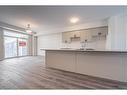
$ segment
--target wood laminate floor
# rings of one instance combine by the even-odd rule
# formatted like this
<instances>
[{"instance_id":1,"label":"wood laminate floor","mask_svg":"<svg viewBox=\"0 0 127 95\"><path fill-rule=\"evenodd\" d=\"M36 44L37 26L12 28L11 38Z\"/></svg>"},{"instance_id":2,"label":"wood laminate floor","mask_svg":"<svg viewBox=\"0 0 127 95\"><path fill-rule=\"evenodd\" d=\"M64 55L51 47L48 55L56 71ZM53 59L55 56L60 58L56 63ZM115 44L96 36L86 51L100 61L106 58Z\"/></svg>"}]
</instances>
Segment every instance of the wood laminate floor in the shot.
<instances>
[{"instance_id":1,"label":"wood laminate floor","mask_svg":"<svg viewBox=\"0 0 127 95\"><path fill-rule=\"evenodd\" d=\"M127 83L123 83L116 81L109 80L100 78L92 77L93 76L82 75L74 73L64 71L48 68L45 67L44 61L44 57L40 56L36 57L26 57L18 58L8 59L1 61L0 62L0 89L127 89Z\"/></svg>"}]
</instances>

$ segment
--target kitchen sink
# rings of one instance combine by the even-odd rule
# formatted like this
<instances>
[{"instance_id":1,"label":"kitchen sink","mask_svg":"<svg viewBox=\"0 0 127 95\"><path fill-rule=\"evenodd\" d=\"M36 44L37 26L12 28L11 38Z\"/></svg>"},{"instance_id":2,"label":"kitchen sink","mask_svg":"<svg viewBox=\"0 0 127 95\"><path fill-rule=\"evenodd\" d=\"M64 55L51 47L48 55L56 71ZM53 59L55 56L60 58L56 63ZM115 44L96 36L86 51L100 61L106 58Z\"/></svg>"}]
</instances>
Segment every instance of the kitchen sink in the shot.
<instances>
[{"instance_id":1,"label":"kitchen sink","mask_svg":"<svg viewBox=\"0 0 127 95\"><path fill-rule=\"evenodd\" d=\"M85 48L82 48L78 49L75 50L94 50L96 49L89 48L83 49Z\"/></svg>"}]
</instances>

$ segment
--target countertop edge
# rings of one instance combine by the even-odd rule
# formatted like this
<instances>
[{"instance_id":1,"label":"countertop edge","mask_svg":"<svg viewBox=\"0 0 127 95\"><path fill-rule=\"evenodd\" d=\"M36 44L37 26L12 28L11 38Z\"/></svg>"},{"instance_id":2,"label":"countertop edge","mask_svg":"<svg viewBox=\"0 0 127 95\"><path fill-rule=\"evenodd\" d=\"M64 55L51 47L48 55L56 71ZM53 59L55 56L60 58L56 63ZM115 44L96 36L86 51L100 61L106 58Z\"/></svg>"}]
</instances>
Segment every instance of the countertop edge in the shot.
<instances>
[{"instance_id":1,"label":"countertop edge","mask_svg":"<svg viewBox=\"0 0 127 95\"><path fill-rule=\"evenodd\" d=\"M116 51L112 50L80 50L76 49L78 50L74 49L41 49L39 50L52 51L64 51L68 52L66 51L71 52L96 52L109 53L127 53L127 51L118 51L114 50Z\"/></svg>"}]
</instances>

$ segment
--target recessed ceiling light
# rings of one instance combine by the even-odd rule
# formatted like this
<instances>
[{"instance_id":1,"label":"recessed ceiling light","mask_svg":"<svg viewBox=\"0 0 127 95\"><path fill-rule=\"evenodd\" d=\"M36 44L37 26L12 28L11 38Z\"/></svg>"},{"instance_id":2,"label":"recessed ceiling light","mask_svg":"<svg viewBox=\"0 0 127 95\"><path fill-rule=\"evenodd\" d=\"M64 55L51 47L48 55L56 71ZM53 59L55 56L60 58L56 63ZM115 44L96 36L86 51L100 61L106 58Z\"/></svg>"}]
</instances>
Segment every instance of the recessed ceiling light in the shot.
<instances>
[{"instance_id":1,"label":"recessed ceiling light","mask_svg":"<svg viewBox=\"0 0 127 95\"><path fill-rule=\"evenodd\" d=\"M70 20L71 23L77 23L79 20L80 19L76 17L72 17Z\"/></svg>"}]
</instances>

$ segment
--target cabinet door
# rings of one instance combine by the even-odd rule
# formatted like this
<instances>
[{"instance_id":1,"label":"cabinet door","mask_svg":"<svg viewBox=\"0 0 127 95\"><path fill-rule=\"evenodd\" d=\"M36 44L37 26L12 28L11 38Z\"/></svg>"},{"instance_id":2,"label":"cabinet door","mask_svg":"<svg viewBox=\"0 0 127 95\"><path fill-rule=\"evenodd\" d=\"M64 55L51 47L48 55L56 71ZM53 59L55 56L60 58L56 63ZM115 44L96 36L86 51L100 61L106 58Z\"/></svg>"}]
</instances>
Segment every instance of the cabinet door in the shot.
<instances>
[{"instance_id":1,"label":"cabinet door","mask_svg":"<svg viewBox=\"0 0 127 95\"><path fill-rule=\"evenodd\" d=\"M74 57L76 57L74 52L70 52L58 51L47 51L46 54L46 66L49 67L55 68L68 71L74 72L76 67L75 66L76 62L76 58Z\"/></svg>"},{"instance_id":2,"label":"cabinet door","mask_svg":"<svg viewBox=\"0 0 127 95\"><path fill-rule=\"evenodd\" d=\"M84 42L86 38L86 33L83 29L83 31L81 31L80 35L81 33L81 42Z\"/></svg>"},{"instance_id":3,"label":"cabinet door","mask_svg":"<svg viewBox=\"0 0 127 95\"><path fill-rule=\"evenodd\" d=\"M83 30L85 31L81 31L81 42L85 41L85 39L88 43L89 42L92 40L91 31L87 30Z\"/></svg>"},{"instance_id":4,"label":"cabinet door","mask_svg":"<svg viewBox=\"0 0 127 95\"><path fill-rule=\"evenodd\" d=\"M92 36L98 36L99 34L102 36L106 36L107 34L108 29L105 25L105 27L100 27L91 29L92 33ZM102 34L100 34L100 33L101 33Z\"/></svg>"},{"instance_id":5,"label":"cabinet door","mask_svg":"<svg viewBox=\"0 0 127 95\"><path fill-rule=\"evenodd\" d=\"M71 33L69 32L66 32L62 33L62 41L63 43L70 42L70 37Z\"/></svg>"},{"instance_id":6,"label":"cabinet door","mask_svg":"<svg viewBox=\"0 0 127 95\"><path fill-rule=\"evenodd\" d=\"M80 37L80 31L73 31L75 32L71 32L71 37Z\"/></svg>"},{"instance_id":7,"label":"cabinet door","mask_svg":"<svg viewBox=\"0 0 127 95\"><path fill-rule=\"evenodd\" d=\"M90 42L92 40L91 31L87 30L89 31L86 31L86 38L87 42Z\"/></svg>"},{"instance_id":8,"label":"cabinet door","mask_svg":"<svg viewBox=\"0 0 127 95\"><path fill-rule=\"evenodd\" d=\"M108 31L108 27L100 27L99 31L100 29L99 33L100 32L102 36L106 36Z\"/></svg>"},{"instance_id":9,"label":"cabinet door","mask_svg":"<svg viewBox=\"0 0 127 95\"><path fill-rule=\"evenodd\" d=\"M87 53L78 53L76 59L77 57L76 69L77 73L79 73L89 75L105 78L111 79L114 80L126 81L127 83L127 77L125 72L127 72L127 63L126 65L127 61L127 55L123 54L116 54L106 53L108 54L99 53L95 52L97 53L89 53L85 52Z\"/></svg>"}]
</instances>

